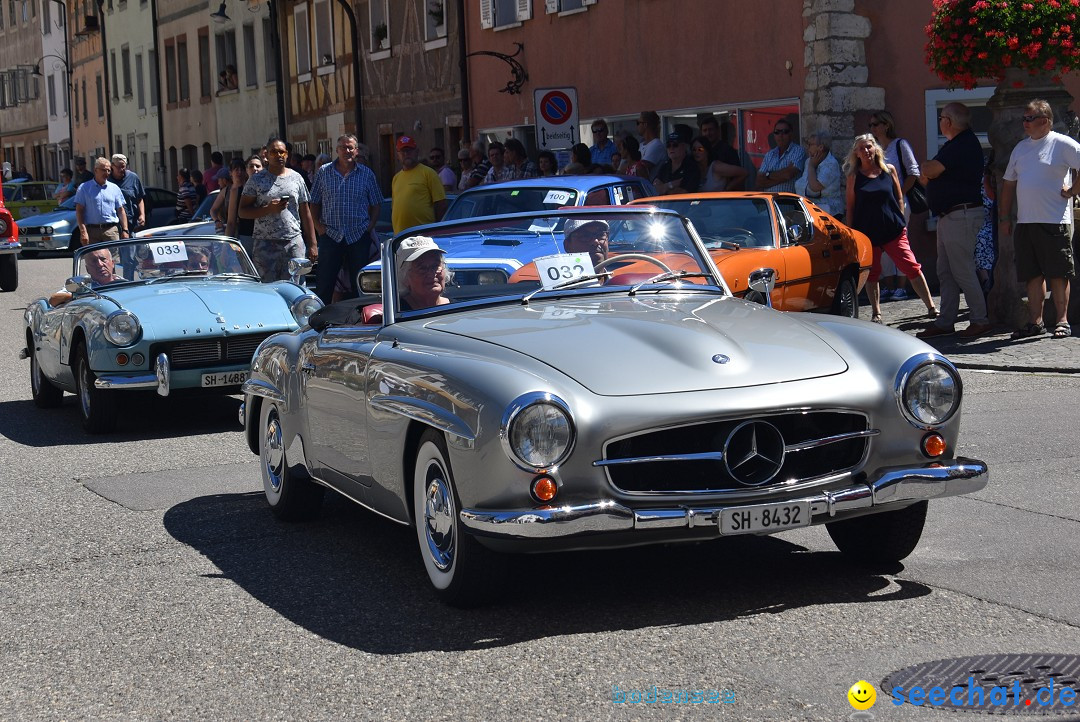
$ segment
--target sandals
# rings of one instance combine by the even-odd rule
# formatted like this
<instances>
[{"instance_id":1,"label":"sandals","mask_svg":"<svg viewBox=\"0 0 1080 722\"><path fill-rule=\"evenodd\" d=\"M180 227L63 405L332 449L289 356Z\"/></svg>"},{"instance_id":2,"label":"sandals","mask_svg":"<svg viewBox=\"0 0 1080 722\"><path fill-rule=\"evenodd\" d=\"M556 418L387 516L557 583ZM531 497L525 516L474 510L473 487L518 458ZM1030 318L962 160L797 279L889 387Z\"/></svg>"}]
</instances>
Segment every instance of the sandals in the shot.
<instances>
[{"instance_id":1,"label":"sandals","mask_svg":"<svg viewBox=\"0 0 1080 722\"><path fill-rule=\"evenodd\" d=\"M927 311L926 317L932 320L937 319L939 315L939 311L935 308L932 308Z\"/></svg>"},{"instance_id":2,"label":"sandals","mask_svg":"<svg viewBox=\"0 0 1080 722\"><path fill-rule=\"evenodd\" d=\"M1016 340L1038 336L1044 334L1046 331L1045 327L1039 323L1029 323L1012 333L1010 337L1011 340Z\"/></svg>"},{"instance_id":3,"label":"sandals","mask_svg":"<svg viewBox=\"0 0 1080 722\"><path fill-rule=\"evenodd\" d=\"M882 315L880 314L874 314L871 318L871 322L879 324L883 324Z\"/></svg>"},{"instance_id":4,"label":"sandals","mask_svg":"<svg viewBox=\"0 0 1080 722\"><path fill-rule=\"evenodd\" d=\"M1066 322L1059 322L1054 328L1051 337L1055 339L1062 339L1071 337L1072 331L1070 324Z\"/></svg>"}]
</instances>

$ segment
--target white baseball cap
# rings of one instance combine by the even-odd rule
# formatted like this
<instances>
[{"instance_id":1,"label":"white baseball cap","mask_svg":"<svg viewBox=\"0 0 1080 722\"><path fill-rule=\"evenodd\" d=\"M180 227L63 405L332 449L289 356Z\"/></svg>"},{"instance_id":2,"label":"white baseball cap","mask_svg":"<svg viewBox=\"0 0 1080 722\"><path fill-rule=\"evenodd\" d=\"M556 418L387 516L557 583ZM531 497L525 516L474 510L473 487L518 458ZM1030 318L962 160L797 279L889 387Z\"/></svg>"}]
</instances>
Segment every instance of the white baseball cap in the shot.
<instances>
[{"instance_id":1,"label":"white baseball cap","mask_svg":"<svg viewBox=\"0 0 1080 722\"><path fill-rule=\"evenodd\" d=\"M396 254L398 275L401 275L402 267L407 263L415 260L427 253L434 251L441 253L446 252L438 246L432 238L421 236L414 236L405 239L400 243Z\"/></svg>"},{"instance_id":2,"label":"white baseball cap","mask_svg":"<svg viewBox=\"0 0 1080 722\"><path fill-rule=\"evenodd\" d=\"M585 226L592 224L600 224L606 229L610 228L608 223L603 220L592 218L587 218L577 219L571 218L564 223L563 229L564 237L567 237L577 230Z\"/></svg>"}]
</instances>

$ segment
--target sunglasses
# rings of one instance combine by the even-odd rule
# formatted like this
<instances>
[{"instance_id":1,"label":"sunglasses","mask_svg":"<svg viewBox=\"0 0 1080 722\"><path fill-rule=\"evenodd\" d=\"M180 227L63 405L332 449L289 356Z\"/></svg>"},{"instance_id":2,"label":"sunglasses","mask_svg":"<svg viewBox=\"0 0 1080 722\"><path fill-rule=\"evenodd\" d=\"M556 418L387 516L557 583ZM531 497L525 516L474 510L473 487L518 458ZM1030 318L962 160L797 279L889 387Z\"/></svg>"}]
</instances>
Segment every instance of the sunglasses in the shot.
<instances>
[{"instance_id":1,"label":"sunglasses","mask_svg":"<svg viewBox=\"0 0 1080 722\"><path fill-rule=\"evenodd\" d=\"M1022 121L1030 123L1045 118L1045 116L1037 115L1022 115Z\"/></svg>"},{"instance_id":2,"label":"sunglasses","mask_svg":"<svg viewBox=\"0 0 1080 722\"><path fill-rule=\"evenodd\" d=\"M791 129L774 129L773 133L777 135L787 135L792 133Z\"/></svg>"},{"instance_id":3,"label":"sunglasses","mask_svg":"<svg viewBox=\"0 0 1080 722\"><path fill-rule=\"evenodd\" d=\"M597 133L605 133L607 132L607 128L592 128L591 130L594 134Z\"/></svg>"}]
</instances>

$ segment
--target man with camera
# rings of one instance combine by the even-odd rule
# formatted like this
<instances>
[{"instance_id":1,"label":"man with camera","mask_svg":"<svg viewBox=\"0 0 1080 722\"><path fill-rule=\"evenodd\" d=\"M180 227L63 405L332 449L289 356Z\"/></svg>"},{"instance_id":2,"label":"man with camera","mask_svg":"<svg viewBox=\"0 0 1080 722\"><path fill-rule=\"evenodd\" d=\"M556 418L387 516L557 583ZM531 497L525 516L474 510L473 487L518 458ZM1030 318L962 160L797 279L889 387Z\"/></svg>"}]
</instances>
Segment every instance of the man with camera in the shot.
<instances>
[{"instance_id":1,"label":"man with camera","mask_svg":"<svg viewBox=\"0 0 1080 722\"><path fill-rule=\"evenodd\" d=\"M267 167L249 178L243 190L238 211L239 218L254 219L253 240L253 261L263 282L289 279L288 263L291 258L301 258L306 257L315 262L318 256L314 226L308 205L310 199L303 175L287 167L288 151L284 140L273 137L267 145Z\"/></svg>"}]
</instances>

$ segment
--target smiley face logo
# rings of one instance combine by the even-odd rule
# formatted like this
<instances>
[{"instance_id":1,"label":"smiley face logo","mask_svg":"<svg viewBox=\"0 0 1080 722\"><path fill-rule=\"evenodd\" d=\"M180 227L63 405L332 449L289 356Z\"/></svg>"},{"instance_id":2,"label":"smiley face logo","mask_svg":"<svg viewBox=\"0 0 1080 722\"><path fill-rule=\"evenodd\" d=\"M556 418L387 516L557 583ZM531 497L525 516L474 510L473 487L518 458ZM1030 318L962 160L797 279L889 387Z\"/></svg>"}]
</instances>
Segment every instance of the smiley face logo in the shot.
<instances>
[{"instance_id":1,"label":"smiley face logo","mask_svg":"<svg viewBox=\"0 0 1080 722\"><path fill-rule=\"evenodd\" d=\"M852 686L848 691L847 697L849 702L854 709L862 711L871 708L874 704L876 700L876 692L873 686L862 679Z\"/></svg>"}]
</instances>

